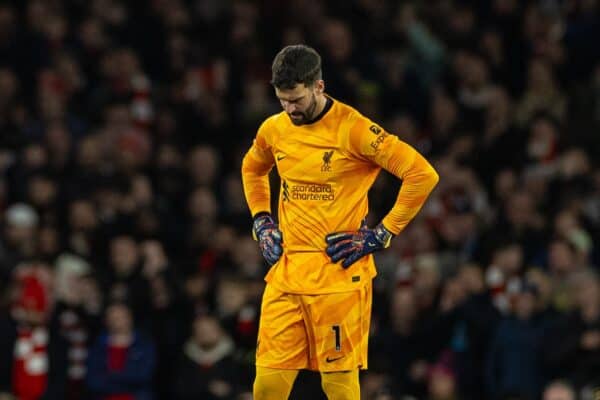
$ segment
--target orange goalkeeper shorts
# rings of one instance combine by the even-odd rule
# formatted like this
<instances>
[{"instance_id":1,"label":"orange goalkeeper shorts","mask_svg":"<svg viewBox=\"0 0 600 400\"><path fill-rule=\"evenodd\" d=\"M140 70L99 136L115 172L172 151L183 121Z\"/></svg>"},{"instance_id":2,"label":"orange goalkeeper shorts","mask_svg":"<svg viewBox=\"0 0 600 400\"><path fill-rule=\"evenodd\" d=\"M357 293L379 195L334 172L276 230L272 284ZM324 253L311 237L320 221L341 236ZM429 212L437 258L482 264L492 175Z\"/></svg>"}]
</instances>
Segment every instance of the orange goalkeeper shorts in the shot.
<instances>
[{"instance_id":1,"label":"orange goalkeeper shorts","mask_svg":"<svg viewBox=\"0 0 600 400\"><path fill-rule=\"evenodd\" d=\"M314 295L293 294L281 292L268 283L263 296L256 355L256 365L264 367L286 369L307 369L325 372L346 371L358 368L367 369L368 336L370 323L372 299L372 289L370 283L354 291L338 293Z\"/></svg>"}]
</instances>

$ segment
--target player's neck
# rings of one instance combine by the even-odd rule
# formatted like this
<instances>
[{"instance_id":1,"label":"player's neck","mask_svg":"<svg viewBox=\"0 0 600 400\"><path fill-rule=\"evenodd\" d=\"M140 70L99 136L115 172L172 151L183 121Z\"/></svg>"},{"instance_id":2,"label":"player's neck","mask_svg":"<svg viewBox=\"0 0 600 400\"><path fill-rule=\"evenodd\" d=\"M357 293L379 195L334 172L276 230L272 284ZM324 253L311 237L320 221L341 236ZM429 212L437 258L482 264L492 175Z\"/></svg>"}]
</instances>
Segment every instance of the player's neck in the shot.
<instances>
[{"instance_id":1,"label":"player's neck","mask_svg":"<svg viewBox=\"0 0 600 400\"><path fill-rule=\"evenodd\" d=\"M314 119L321 115L326 106L327 102L327 97L323 94L321 94L316 96L316 100L317 104L315 110L313 114L312 119Z\"/></svg>"},{"instance_id":2,"label":"player's neck","mask_svg":"<svg viewBox=\"0 0 600 400\"><path fill-rule=\"evenodd\" d=\"M321 96L316 97L316 103L314 112L312 117L308 123L309 124L315 123L323 117L325 113L329 110L330 106L327 105L333 101L324 95L319 95Z\"/></svg>"}]
</instances>

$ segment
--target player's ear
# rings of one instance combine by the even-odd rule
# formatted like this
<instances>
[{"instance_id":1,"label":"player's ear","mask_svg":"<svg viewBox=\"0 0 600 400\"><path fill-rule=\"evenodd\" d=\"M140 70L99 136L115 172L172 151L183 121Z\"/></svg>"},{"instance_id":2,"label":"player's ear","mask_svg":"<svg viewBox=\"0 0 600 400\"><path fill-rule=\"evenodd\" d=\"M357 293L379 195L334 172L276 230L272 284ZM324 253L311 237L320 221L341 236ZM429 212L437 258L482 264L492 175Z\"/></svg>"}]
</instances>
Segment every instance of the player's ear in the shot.
<instances>
[{"instance_id":1,"label":"player's ear","mask_svg":"<svg viewBox=\"0 0 600 400\"><path fill-rule=\"evenodd\" d=\"M318 94L322 94L324 91L325 86L323 80L317 80L315 83L315 89L317 93Z\"/></svg>"}]
</instances>

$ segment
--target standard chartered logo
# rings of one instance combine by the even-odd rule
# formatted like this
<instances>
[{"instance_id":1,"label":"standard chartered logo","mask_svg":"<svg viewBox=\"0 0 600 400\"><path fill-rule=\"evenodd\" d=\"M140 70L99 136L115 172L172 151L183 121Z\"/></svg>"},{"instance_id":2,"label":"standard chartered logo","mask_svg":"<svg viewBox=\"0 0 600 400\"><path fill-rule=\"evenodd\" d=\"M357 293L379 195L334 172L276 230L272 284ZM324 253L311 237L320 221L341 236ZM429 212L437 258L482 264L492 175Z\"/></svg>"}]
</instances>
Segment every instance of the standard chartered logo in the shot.
<instances>
[{"instance_id":1,"label":"standard chartered logo","mask_svg":"<svg viewBox=\"0 0 600 400\"><path fill-rule=\"evenodd\" d=\"M289 197L294 200L323 201L333 201L335 198L335 193L330 184L306 184L304 185L292 185L288 186L289 192Z\"/></svg>"}]
</instances>

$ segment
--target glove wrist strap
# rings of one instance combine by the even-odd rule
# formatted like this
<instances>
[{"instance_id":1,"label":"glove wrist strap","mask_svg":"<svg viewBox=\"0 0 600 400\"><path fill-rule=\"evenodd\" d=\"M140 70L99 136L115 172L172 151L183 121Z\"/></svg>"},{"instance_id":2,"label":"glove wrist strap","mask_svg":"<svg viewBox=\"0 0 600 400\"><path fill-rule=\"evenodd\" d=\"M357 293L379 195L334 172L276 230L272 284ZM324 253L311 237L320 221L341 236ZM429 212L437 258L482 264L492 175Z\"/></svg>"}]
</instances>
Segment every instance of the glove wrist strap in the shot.
<instances>
[{"instance_id":1,"label":"glove wrist strap","mask_svg":"<svg viewBox=\"0 0 600 400\"><path fill-rule=\"evenodd\" d=\"M254 240L258 240L258 237L261 231L264 227L265 225L269 224L273 224L274 222L272 219L270 214L266 212L261 212L254 217L253 226L253 227L252 231Z\"/></svg>"},{"instance_id":2,"label":"glove wrist strap","mask_svg":"<svg viewBox=\"0 0 600 400\"><path fill-rule=\"evenodd\" d=\"M394 234L387 230L384 225L380 222L374 229L375 236L379 242L383 245L383 248L388 248L390 245L392 237L393 239Z\"/></svg>"}]
</instances>

